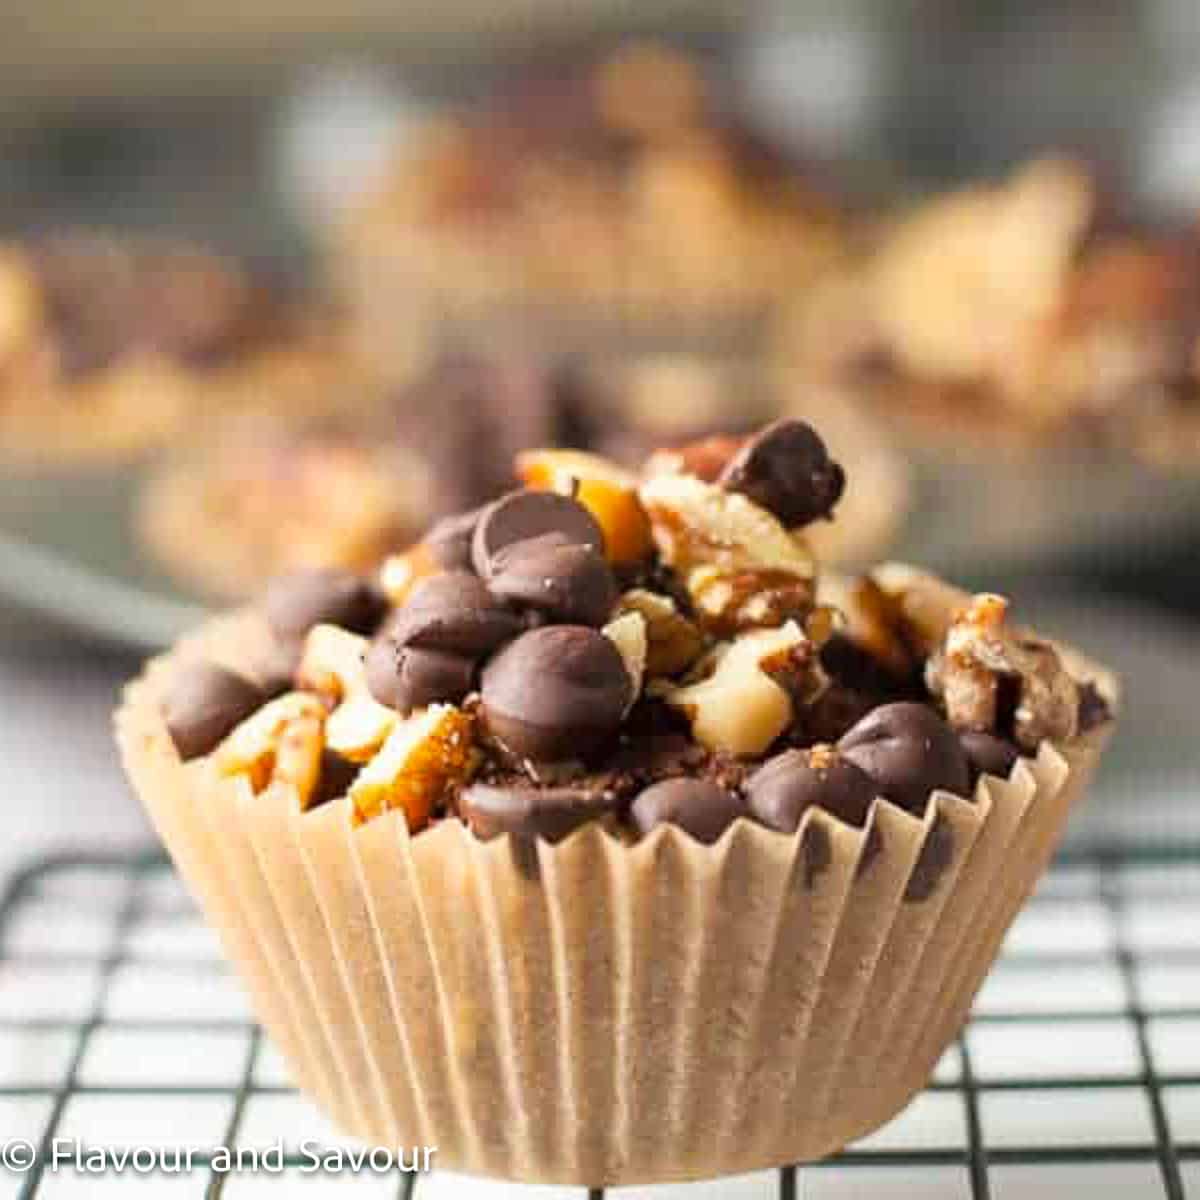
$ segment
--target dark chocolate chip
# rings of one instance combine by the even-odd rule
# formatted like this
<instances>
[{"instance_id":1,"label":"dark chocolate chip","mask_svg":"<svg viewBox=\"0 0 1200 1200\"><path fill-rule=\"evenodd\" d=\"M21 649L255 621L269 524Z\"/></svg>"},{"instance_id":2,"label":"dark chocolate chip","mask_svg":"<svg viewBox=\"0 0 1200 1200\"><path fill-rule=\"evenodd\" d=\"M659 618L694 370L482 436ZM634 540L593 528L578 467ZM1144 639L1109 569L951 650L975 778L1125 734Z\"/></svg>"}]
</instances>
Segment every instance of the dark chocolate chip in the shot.
<instances>
[{"instance_id":1,"label":"dark chocolate chip","mask_svg":"<svg viewBox=\"0 0 1200 1200\"><path fill-rule=\"evenodd\" d=\"M485 666L482 677L482 710L486 728L514 754L536 761L553 761L587 756L608 741L617 730L631 694L630 678L612 641L595 630L579 625L554 625L527 632L498 651Z\"/></svg>"},{"instance_id":2,"label":"dark chocolate chip","mask_svg":"<svg viewBox=\"0 0 1200 1200\"><path fill-rule=\"evenodd\" d=\"M852 825L863 826L879 789L865 772L831 746L818 746L808 750L788 750L765 763L750 780L747 786L747 799L751 814L767 827L792 834L799 827L802 816L809 808L818 807Z\"/></svg>"},{"instance_id":3,"label":"dark chocolate chip","mask_svg":"<svg viewBox=\"0 0 1200 1200\"><path fill-rule=\"evenodd\" d=\"M603 555L604 549L603 534L595 519L585 507L570 497L552 492L522 490L510 493L488 506L481 515L474 533L472 545L472 558L476 571L485 578L491 578L496 557L504 548L514 543L552 533L559 533L569 542L587 545Z\"/></svg>"},{"instance_id":4,"label":"dark chocolate chip","mask_svg":"<svg viewBox=\"0 0 1200 1200\"><path fill-rule=\"evenodd\" d=\"M523 626L519 617L494 597L478 577L466 571L453 571L431 576L419 582L389 622L387 632L397 643L468 656L486 654L522 631Z\"/></svg>"},{"instance_id":5,"label":"dark chocolate chip","mask_svg":"<svg viewBox=\"0 0 1200 1200\"><path fill-rule=\"evenodd\" d=\"M714 843L734 821L745 813L745 806L736 795L707 780L680 777L659 782L646 789L634 800L631 810L631 819L640 833L647 834L659 825L670 824L677 826L701 843Z\"/></svg>"},{"instance_id":6,"label":"dark chocolate chip","mask_svg":"<svg viewBox=\"0 0 1200 1200\"><path fill-rule=\"evenodd\" d=\"M389 636L381 635L371 643L365 658L365 670L368 689L374 700L405 715L433 703L456 703L473 689L476 663L474 659L446 651L401 645Z\"/></svg>"},{"instance_id":7,"label":"dark chocolate chip","mask_svg":"<svg viewBox=\"0 0 1200 1200\"><path fill-rule=\"evenodd\" d=\"M939 813L924 842L906 886L903 899L907 902L922 902L930 897L953 859L954 837L950 826Z\"/></svg>"},{"instance_id":8,"label":"dark chocolate chip","mask_svg":"<svg viewBox=\"0 0 1200 1200\"><path fill-rule=\"evenodd\" d=\"M566 541L561 534L553 533L511 544L494 556L489 589L496 597L532 609L558 623L600 626L609 619L618 597L616 580L606 560L590 546Z\"/></svg>"},{"instance_id":9,"label":"dark chocolate chip","mask_svg":"<svg viewBox=\"0 0 1200 1200\"><path fill-rule=\"evenodd\" d=\"M477 783L465 788L459 798L459 812L477 837L487 841L506 833L556 842L586 822L600 818L614 811L618 798L610 791L567 786L539 787L518 784L500 785Z\"/></svg>"},{"instance_id":10,"label":"dark chocolate chip","mask_svg":"<svg viewBox=\"0 0 1200 1200\"><path fill-rule=\"evenodd\" d=\"M838 747L842 754L870 776L883 796L914 814L923 814L930 792L939 788L964 797L969 796L969 777L966 759L953 730L930 706L914 702L899 702L881 706L871 711L840 739Z\"/></svg>"},{"instance_id":11,"label":"dark chocolate chip","mask_svg":"<svg viewBox=\"0 0 1200 1200\"><path fill-rule=\"evenodd\" d=\"M369 635L375 632L387 610L386 596L369 580L352 572L333 568L314 568L294 571L276 579L268 587L265 600L266 618L276 636L285 642L301 640L313 626L324 623L336 625L355 634Z\"/></svg>"},{"instance_id":12,"label":"dark chocolate chip","mask_svg":"<svg viewBox=\"0 0 1200 1200\"><path fill-rule=\"evenodd\" d=\"M187 760L209 753L241 722L264 704L265 696L260 688L241 676L211 663L197 662L182 666L171 681L164 703L164 715L168 731L181 757Z\"/></svg>"},{"instance_id":13,"label":"dark chocolate chip","mask_svg":"<svg viewBox=\"0 0 1200 1200\"><path fill-rule=\"evenodd\" d=\"M471 543L482 509L475 509L468 512L446 517L436 522L425 535L424 542L435 562L446 571L471 570Z\"/></svg>"},{"instance_id":14,"label":"dark chocolate chip","mask_svg":"<svg viewBox=\"0 0 1200 1200\"><path fill-rule=\"evenodd\" d=\"M1018 747L1008 740L992 734L975 731L964 731L959 734L959 741L967 760L972 784L984 773L1006 779L1021 755Z\"/></svg>"},{"instance_id":15,"label":"dark chocolate chip","mask_svg":"<svg viewBox=\"0 0 1200 1200\"><path fill-rule=\"evenodd\" d=\"M813 428L803 421L784 418L773 423L749 440L733 457L722 472L718 481L726 490L740 493L774 514L787 527L798 527L828 516L843 494L846 480L842 466L830 458L825 444Z\"/></svg>"}]
</instances>

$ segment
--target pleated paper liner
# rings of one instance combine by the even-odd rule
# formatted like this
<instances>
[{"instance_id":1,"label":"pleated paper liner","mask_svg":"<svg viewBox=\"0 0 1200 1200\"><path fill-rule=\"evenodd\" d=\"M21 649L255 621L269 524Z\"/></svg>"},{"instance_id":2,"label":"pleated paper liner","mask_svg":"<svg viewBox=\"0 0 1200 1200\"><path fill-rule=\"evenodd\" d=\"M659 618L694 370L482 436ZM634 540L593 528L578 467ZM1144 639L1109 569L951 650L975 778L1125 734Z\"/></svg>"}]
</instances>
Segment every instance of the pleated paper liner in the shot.
<instances>
[{"instance_id":1,"label":"pleated paper liner","mask_svg":"<svg viewBox=\"0 0 1200 1200\"><path fill-rule=\"evenodd\" d=\"M436 1144L436 1162L449 1169L528 1181L600 1186L709 1177L824 1157L890 1119L920 1090L962 1022L1006 930L1041 873L1107 739L1107 727L1018 763L1009 780L983 779L971 801L935 792L922 819L877 800L866 830L852 829L818 810L790 837L741 821L712 848L665 828L629 847L592 825L555 846L479 841L454 820L412 838L395 812L354 830L343 800L304 814L285 788L254 796L242 781L219 781L205 763L180 764L158 710L162 681L182 655L243 663L262 633L256 617L216 621L130 685L116 721L126 767L164 841L248 986L259 1018L281 1048L297 1081L345 1132L384 1145Z\"/></svg>"}]
</instances>

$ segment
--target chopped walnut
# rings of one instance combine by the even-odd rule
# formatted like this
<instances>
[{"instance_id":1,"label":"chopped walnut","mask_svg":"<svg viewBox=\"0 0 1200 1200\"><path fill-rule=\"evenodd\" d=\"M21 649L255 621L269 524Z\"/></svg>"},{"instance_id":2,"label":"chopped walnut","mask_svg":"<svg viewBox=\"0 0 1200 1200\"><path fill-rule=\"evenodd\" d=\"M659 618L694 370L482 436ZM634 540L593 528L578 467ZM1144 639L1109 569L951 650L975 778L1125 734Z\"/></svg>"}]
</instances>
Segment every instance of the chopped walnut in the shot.
<instances>
[{"instance_id":1,"label":"chopped walnut","mask_svg":"<svg viewBox=\"0 0 1200 1200\"><path fill-rule=\"evenodd\" d=\"M681 573L701 626L721 637L756 628L776 628L789 619L805 620L813 608L816 590L814 557L802 537L789 531L771 514L748 499L688 475L665 474L649 478L641 487L641 498L649 514L654 538L664 562Z\"/></svg>"},{"instance_id":2,"label":"chopped walnut","mask_svg":"<svg viewBox=\"0 0 1200 1200\"><path fill-rule=\"evenodd\" d=\"M942 646L927 663L926 680L929 690L943 700L950 723L959 730L1006 733L1010 718L1014 740L1025 750L1034 751L1044 739L1060 741L1073 737L1078 730L1079 689L1052 645L1014 630L1006 621L1007 601L997 595L979 593L948 629Z\"/></svg>"}]
</instances>

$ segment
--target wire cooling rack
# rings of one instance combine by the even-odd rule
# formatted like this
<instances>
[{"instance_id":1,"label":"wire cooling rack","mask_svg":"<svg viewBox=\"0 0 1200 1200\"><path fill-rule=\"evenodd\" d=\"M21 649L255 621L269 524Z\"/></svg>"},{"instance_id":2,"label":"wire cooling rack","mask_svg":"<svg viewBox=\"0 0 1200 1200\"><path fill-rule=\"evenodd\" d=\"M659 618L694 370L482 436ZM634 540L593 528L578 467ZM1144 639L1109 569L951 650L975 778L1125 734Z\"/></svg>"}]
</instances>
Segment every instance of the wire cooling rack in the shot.
<instances>
[{"instance_id":1,"label":"wire cooling rack","mask_svg":"<svg viewBox=\"0 0 1200 1200\"><path fill-rule=\"evenodd\" d=\"M447 1174L315 1173L297 1146L305 1138L333 1147L344 1144L288 1082L282 1064L253 1022L211 936L168 867L157 858L78 858L41 861L14 878L0 901L0 1144L22 1139L40 1151L31 1169L0 1171L0 1200L125 1197L363 1196L405 1200L589 1200L582 1189L490 1183ZM826 1164L669 1187L634 1187L590 1193L590 1200L844 1200L1043 1200L1081 1197L1200 1199L1200 853L1165 856L1098 854L1074 857L1055 866L1020 918L960 1040L944 1057L928 1089L895 1121ZM282 1137L287 1145L282 1172L220 1171L201 1149L187 1174L83 1173L72 1148L164 1147L267 1146ZM47 1153L55 1143L66 1148L54 1169Z\"/></svg>"}]
</instances>

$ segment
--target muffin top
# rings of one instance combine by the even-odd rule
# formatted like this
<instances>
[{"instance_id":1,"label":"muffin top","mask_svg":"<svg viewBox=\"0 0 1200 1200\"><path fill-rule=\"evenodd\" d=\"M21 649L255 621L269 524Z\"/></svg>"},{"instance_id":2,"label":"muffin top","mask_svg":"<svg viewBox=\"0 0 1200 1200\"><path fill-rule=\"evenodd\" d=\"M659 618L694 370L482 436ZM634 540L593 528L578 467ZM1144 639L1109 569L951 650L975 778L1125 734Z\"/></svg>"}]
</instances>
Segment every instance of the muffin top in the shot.
<instances>
[{"instance_id":1,"label":"muffin top","mask_svg":"<svg viewBox=\"0 0 1200 1200\"><path fill-rule=\"evenodd\" d=\"M537 450L518 457L524 487L434 525L418 545L387 561L377 581L338 570L301 571L279 579L266 593L260 661L240 675L210 664L184 663L163 697L165 721L181 757L247 780L251 789L289 788L304 809L346 794L355 824L398 808L413 834L443 820L460 820L483 840L506 834L555 840L592 821L631 841L667 824L709 844L741 817L789 834L813 807L861 827L878 797L920 815L935 790L970 798L980 774L1004 775L1045 741L1064 745L1111 718L1108 704L1091 681L1075 677L1053 645L1009 623L1006 600L993 594L965 597L950 620L936 621L909 603L894 573L823 584L802 530L831 517L846 487L845 474L812 426L783 419L748 437L718 437L654 453L638 475L585 451Z\"/></svg>"}]
</instances>

